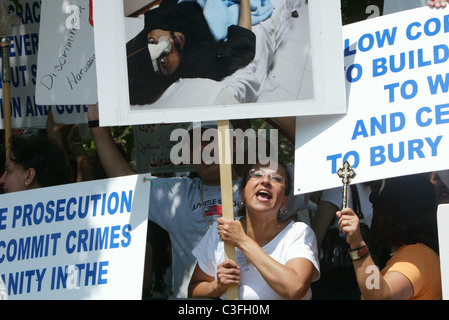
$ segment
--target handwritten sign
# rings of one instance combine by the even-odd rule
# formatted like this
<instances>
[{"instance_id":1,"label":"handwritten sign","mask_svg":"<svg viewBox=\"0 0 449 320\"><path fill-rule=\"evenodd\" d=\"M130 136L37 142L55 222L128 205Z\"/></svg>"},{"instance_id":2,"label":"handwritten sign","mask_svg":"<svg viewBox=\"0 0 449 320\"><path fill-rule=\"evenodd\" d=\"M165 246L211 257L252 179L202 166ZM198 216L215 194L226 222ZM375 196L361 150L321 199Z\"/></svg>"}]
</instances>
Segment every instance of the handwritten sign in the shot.
<instances>
[{"instance_id":1,"label":"handwritten sign","mask_svg":"<svg viewBox=\"0 0 449 320\"><path fill-rule=\"evenodd\" d=\"M44 0L42 4L42 17L40 25L40 32L39 47L42 53L38 55L38 64L36 82L36 101L40 104L88 104L97 102L97 94L94 40L93 25L91 18L91 10L89 6L89 0L74 0L59 2Z\"/></svg>"},{"instance_id":2,"label":"handwritten sign","mask_svg":"<svg viewBox=\"0 0 449 320\"><path fill-rule=\"evenodd\" d=\"M146 242L146 233L150 186L140 174L125 177L71 184L60 186L0 195L0 275L7 288L9 299L140 299L142 293L143 271Z\"/></svg>"},{"instance_id":3,"label":"handwritten sign","mask_svg":"<svg viewBox=\"0 0 449 320\"><path fill-rule=\"evenodd\" d=\"M358 173L353 183L424 172L443 170L449 168L449 103L448 99L449 81L449 48L447 44L449 33L449 11L422 7L345 26L343 30L344 40L345 73L348 102L348 115L310 118L297 118L295 192L309 192L338 186L340 182L336 173L347 159Z\"/></svg>"},{"instance_id":4,"label":"handwritten sign","mask_svg":"<svg viewBox=\"0 0 449 320\"><path fill-rule=\"evenodd\" d=\"M172 147L179 142L170 140L171 132L176 129L183 129L187 130L189 123L180 123L178 124L151 124L134 126L135 146L136 144L137 168L138 172L150 172L153 174L171 172L187 172L195 170L192 165L175 165L171 160L170 155Z\"/></svg>"}]
</instances>

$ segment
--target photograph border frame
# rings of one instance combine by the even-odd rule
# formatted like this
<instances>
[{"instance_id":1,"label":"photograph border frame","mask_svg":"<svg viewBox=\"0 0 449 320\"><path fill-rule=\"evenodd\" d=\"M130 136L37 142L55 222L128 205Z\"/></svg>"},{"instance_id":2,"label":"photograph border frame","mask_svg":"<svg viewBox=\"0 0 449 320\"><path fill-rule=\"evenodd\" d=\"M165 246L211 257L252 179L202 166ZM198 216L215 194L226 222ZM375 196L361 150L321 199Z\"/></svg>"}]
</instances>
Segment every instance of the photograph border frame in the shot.
<instances>
[{"instance_id":1,"label":"photograph border frame","mask_svg":"<svg viewBox=\"0 0 449 320\"><path fill-rule=\"evenodd\" d=\"M122 0L96 0L93 2L95 47L97 66L98 98L100 121L100 126L129 125L163 123L174 123L217 120L227 120L236 119L338 114L346 113L346 92L344 78L343 39L340 0L315 0L308 2L310 31L314 98L301 100L274 102L255 102L208 106L194 106L158 109L131 109L129 101L129 93L128 84L122 80L127 78L127 71L124 8Z\"/></svg>"}]
</instances>

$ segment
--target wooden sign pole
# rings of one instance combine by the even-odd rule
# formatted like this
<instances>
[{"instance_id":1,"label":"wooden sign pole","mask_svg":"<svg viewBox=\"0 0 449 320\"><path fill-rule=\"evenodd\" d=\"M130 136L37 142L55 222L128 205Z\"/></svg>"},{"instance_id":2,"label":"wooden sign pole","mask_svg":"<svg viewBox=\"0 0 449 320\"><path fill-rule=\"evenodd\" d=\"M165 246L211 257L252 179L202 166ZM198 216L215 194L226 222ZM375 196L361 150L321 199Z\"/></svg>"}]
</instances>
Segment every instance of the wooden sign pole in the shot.
<instances>
[{"instance_id":1,"label":"wooden sign pole","mask_svg":"<svg viewBox=\"0 0 449 320\"><path fill-rule=\"evenodd\" d=\"M4 122L5 136L5 144L6 158L10 157L9 156L10 150L10 138L12 133L11 124L11 110L10 87L10 80L11 76L9 56L10 38L8 37L4 37L1 39L2 57L2 72L3 94Z\"/></svg>"},{"instance_id":2,"label":"wooden sign pole","mask_svg":"<svg viewBox=\"0 0 449 320\"><path fill-rule=\"evenodd\" d=\"M233 201L232 174L232 163L231 144L229 130L229 120L218 120L217 124L218 126L218 142L219 148L220 170L220 178L222 201L222 213L223 217L230 220L234 220ZM235 247L224 243L225 259L228 260L236 261L236 254ZM238 286L234 285L227 288L227 300L238 300Z\"/></svg>"}]
</instances>

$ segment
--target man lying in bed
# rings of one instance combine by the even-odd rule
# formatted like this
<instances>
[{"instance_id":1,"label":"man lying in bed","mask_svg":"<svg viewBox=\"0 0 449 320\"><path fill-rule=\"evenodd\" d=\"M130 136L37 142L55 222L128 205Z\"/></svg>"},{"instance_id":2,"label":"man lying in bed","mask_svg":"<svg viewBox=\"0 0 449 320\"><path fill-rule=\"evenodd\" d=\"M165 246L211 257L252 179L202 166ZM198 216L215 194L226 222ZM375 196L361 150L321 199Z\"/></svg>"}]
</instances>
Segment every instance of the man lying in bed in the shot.
<instances>
[{"instance_id":1,"label":"man lying in bed","mask_svg":"<svg viewBox=\"0 0 449 320\"><path fill-rule=\"evenodd\" d=\"M130 101L132 105L150 104L157 100L168 87L182 77L187 78L207 78L219 81L239 69L245 66L254 59L255 51L255 36L251 29L251 8L248 0L241 0L238 25L233 25L228 28L226 40L218 41L214 38L203 14L203 10L198 3L188 1L179 3L164 0L159 7L145 12L145 28L133 39L127 43L128 68L128 75L130 94Z\"/></svg>"}]
</instances>

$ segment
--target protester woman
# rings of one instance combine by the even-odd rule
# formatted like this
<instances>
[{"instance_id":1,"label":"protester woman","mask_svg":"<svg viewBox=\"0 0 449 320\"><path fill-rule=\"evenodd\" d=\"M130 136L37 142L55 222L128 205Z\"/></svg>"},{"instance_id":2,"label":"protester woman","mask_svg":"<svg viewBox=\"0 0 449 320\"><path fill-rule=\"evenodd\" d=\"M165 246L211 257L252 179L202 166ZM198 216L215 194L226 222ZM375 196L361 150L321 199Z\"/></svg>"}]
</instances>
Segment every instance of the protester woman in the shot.
<instances>
[{"instance_id":1,"label":"protester woman","mask_svg":"<svg viewBox=\"0 0 449 320\"><path fill-rule=\"evenodd\" d=\"M303 223L281 220L279 216L284 214L289 192L290 178L285 167L279 164L276 171L260 164L255 164L249 171L242 185L242 211L244 215L232 221L222 218L218 219L214 228L210 228L206 235L194 250L194 254L198 261L189 286L189 296L196 297L225 298L225 294L229 285L239 285L239 299L311 299L310 283L319 278L319 270L315 235L310 227ZM236 262L224 260L224 242L236 247Z\"/></svg>"},{"instance_id":2,"label":"protester woman","mask_svg":"<svg viewBox=\"0 0 449 320\"><path fill-rule=\"evenodd\" d=\"M438 253L438 241L435 198L433 185L429 181L427 175L421 174L384 180L384 184L380 186L380 192L374 191L370 198L373 204L373 211L372 238L377 248L368 248L362 238L358 216L349 208L336 213L339 220L339 227L347 236L347 241L351 249L349 253L352 259L358 283L363 299L430 300L437 300L442 298L440 265ZM378 263L383 266L384 255L381 248L388 249L387 263L380 273L372 258L370 251L376 252Z\"/></svg>"},{"instance_id":3,"label":"protester woman","mask_svg":"<svg viewBox=\"0 0 449 320\"><path fill-rule=\"evenodd\" d=\"M14 192L52 186L69 183L70 170L65 157L61 149L55 144L47 138L38 136L19 136L13 135L11 138L11 152L6 160L4 173L0 180L0 184L3 184L3 188L5 192Z\"/></svg>"}]
</instances>

